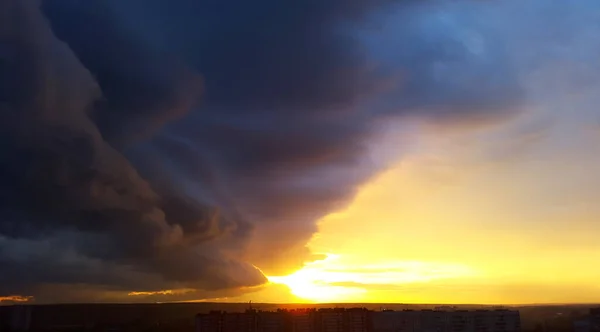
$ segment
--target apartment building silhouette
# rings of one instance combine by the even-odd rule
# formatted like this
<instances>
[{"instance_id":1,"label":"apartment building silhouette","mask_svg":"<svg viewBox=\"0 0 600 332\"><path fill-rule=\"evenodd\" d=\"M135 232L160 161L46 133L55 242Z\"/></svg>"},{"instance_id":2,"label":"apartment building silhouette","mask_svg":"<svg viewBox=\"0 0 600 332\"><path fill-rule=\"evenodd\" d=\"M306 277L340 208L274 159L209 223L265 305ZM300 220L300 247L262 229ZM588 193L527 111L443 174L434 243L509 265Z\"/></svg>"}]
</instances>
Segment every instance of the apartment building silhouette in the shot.
<instances>
[{"instance_id":1,"label":"apartment building silhouette","mask_svg":"<svg viewBox=\"0 0 600 332\"><path fill-rule=\"evenodd\" d=\"M341 308L319 309L279 310L275 312L268 312L249 310L243 313L212 312L207 314L197 314L196 319L196 332L330 332L521 332L519 311L507 310L477 310L473 311L459 310L425 310L415 311L411 310L395 311L372 311L362 308L345 309Z\"/></svg>"}]
</instances>

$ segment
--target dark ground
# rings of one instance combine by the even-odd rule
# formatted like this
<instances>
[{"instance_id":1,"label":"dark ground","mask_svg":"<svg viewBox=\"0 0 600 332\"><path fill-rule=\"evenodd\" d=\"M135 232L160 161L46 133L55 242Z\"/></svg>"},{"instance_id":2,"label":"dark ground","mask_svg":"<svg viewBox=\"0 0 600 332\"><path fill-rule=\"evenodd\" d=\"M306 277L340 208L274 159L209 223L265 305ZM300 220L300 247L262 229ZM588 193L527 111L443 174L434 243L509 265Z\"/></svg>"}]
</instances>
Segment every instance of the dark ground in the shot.
<instances>
[{"instance_id":1,"label":"dark ground","mask_svg":"<svg viewBox=\"0 0 600 332\"><path fill-rule=\"evenodd\" d=\"M120 331L193 331L194 317L197 313L204 313L213 310L223 310L233 312L240 312L249 308L249 303L173 303L169 304L79 304L57 305L39 305L33 307L31 330L43 330L48 331L48 327L52 326L54 331L109 330L113 327ZM573 321L584 317L591 307L598 307L589 304L583 305L543 305L509 306L503 307L520 310L521 316L521 323L523 332L555 332L572 331ZM372 310L391 309L395 310L412 309L416 310L433 308L440 305L388 304L253 304L252 308L260 310L274 310L278 308L329 307L365 307ZM0 311L0 322L6 322L11 306L1 306ZM463 309L494 308L494 306L470 305L456 305L454 306ZM0 327L0 331L5 330Z\"/></svg>"}]
</instances>

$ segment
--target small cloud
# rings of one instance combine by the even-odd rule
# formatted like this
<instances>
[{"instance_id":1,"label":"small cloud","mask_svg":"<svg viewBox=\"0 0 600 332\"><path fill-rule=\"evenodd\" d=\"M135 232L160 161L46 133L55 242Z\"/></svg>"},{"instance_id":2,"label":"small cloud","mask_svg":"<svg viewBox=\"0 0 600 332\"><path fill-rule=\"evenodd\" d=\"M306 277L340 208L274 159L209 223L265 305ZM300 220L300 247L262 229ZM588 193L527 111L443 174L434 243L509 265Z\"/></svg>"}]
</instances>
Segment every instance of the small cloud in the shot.
<instances>
[{"instance_id":1,"label":"small cloud","mask_svg":"<svg viewBox=\"0 0 600 332\"><path fill-rule=\"evenodd\" d=\"M0 296L0 304L11 303L18 303L31 302L35 299L31 296L13 295L9 296Z\"/></svg>"},{"instance_id":2,"label":"small cloud","mask_svg":"<svg viewBox=\"0 0 600 332\"><path fill-rule=\"evenodd\" d=\"M170 290L161 290L163 291L145 292L132 292L128 293L128 296L142 296L161 295L174 295L175 293L174 291Z\"/></svg>"}]
</instances>

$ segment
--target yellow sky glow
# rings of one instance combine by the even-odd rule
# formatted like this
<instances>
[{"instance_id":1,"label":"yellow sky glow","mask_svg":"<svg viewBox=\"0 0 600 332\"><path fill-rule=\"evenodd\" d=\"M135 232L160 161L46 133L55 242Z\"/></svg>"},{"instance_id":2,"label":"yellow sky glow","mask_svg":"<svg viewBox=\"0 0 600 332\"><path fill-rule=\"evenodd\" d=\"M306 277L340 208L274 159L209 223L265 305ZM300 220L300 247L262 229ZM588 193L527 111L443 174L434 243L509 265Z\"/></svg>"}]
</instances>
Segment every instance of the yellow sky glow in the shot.
<instances>
[{"instance_id":1,"label":"yellow sky glow","mask_svg":"<svg viewBox=\"0 0 600 332\"><path fill-rule=\"evenodd\" d=\"M272 285L285 285L294 297L311 302L485 303L540 303L593 302L600 299L600 243L597 239L600 211L595 199L600 192L588 176L600 164L598 154L576 155L566 158L561 152L516 160L509 154L492 159L478 154L482 145L459 137L449 145L441 141L428 142L420 153L410 156L364 185L348 208L324 217L319 223L319 231L307 245L312 252L329 254L326 259L306 264L301 270L286 276L269 276ZM276 296L267 296L269 302L279 302ZM260 292L250 296L261 297Z\"/></svg>"}]
</instances>

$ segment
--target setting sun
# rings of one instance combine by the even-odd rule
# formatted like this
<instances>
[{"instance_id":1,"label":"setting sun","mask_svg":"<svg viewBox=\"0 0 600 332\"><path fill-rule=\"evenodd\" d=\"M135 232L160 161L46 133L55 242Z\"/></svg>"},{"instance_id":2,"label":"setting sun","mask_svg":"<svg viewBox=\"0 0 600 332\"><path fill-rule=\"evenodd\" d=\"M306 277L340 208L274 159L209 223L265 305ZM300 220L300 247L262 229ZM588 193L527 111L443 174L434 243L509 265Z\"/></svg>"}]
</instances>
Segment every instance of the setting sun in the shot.
<instances>
[{"instance_id":1,"label":"setting sun","mask_svg":"<svg viewBox=\"0 0 600 332\"><path fill-rule=\"evenodd\" d=\"M352 299L356 299L367 291L363 289L354 287L336 286L329 285L325 283L320 282L316 279L312 278L306 271L301 270L291 275L282 277L269 277L269 280L274 283L286 285L292 294L306 300L313 302L325 303L330 302L345 302Z\"/></svg>"},{"instance_id":2,"label":"setting sun","mask_svg":"<svg viewBox=\"0 0 600 332\"><path fill-rule=\"evenodd\" d=\"M374 264L363 261L358 257L329 254L325 259L305 264L304 268L292 274L285 276L268 276L270 282L287 286L292 294L302 299L314 302L369 302L378 301L372 295L377 293L377 289L383 287L396 287L407 285L425 283L436 280L473 276L475 272L467 267L458 265L418 262L385 262Z\"/></svg>"},{"instance_id":3,"label":"setting sun","mask_svg":"<svg viewBox=\"0 0 600 332\"><path fill-rule=\"evenodd\" d=\"M272 276L268 277L270 282L287 286L292 294L302 299L315 302L343 302L349 300L356 299L367 291L361 288L336 285L335 283L343 282L352 279L352 275L342 272L332 272L321 269L323 262L328 262L337 258L335 255L328 255L326 259L308 264L302 269L288 276Z\"/></svg>"}]
</instances>

